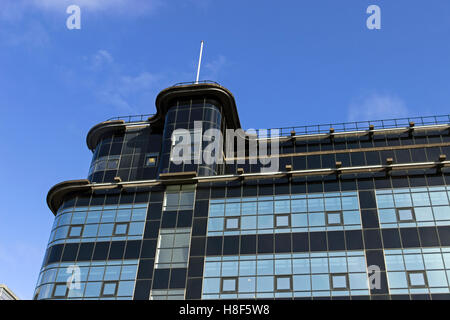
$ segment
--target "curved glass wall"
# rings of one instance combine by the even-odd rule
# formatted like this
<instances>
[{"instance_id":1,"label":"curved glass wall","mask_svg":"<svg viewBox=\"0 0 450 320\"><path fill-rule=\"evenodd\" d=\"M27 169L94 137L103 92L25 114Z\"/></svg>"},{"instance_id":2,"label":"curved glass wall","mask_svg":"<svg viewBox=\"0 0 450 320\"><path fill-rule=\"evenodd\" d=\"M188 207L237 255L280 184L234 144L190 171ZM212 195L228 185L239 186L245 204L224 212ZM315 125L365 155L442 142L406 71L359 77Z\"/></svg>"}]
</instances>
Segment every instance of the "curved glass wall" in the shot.
<instances>
[{"instance_id":1,"label":"curved glass wall","mask_svg":"<svg viewBox=\"0 0 450 320\"><path fill-rule=\"evenodd\" d=\"M116 132L105 137L100 141L95 150L92 159L88 175L88 179L92 182L113 182L115 177L119 177L124 181L152 179L156 178L162 134L153 132L150 127L138 128L128 128L126 132Z\"/></svg>"},{"instance_id":2,"label":"curved glass wall","mask_svg":"<svg viewBox=\"0 0 450 320\"><path fill-rule=\"evenodd\" d=\"M143 237L148 206L148 202L114 203L99 201L93 201L89 203L89 198L78 197L77 199L69 199L59 209L54 221L48 245L47 252L51 252L55 249L61 248L61 259L53 259L46 255L35 290L34 299L81 299L85 300L96 299L110 300L121 299L132 299L134 290L138 263L137 257L128 257L122 253L114 254L114 248L139 244ZM94 253L86 256L83 252L83 246L90 246ZM95 250L102 253L99 257L95 257ZM134 199L134 194L130 194L130 199Z\"/></svg>"},{"instance_id":3,"label":"curved glass wall","mask_svg":"<svg viewBox=\"0 0 450 320\"><path fill-rule=\"evenodd\" d=\"M204 176L217 175L220 170L220 166L215 160L211 165L204 161L203 150L214 141L210 136L206 137L205 133L210 129L217 129L220 133L221 127L222 117L219 105L216 101L204 99L205 100L188 100L175 102L166 114L163 138L162 155L159 170L160 173L196 171L199 176ZM184 154L179 153L175 154L176 146L183 147ZM218 157L223 157L223 147L219 150L215 150L211 154L215 157L215 151L222 153ZM176 161L176 157L180 158L183 157L183 161ZM184 129L182 131L176 129Z\"/></svg>"},{"instance_id":4,"label":"curved glass wall","mask_svg":"<svg viewBox=\"0 0 450 320\"><path fill-rule=\"evenodd\" d=\"M88 180L95 182L105 182L105 174L106 176L106 180L110 180L117 175L117 171L119 167L120 156L122 151L124 134L116 133L105 137L100 141L94 151L88 175Z\"/></svg>"}]
</instances>

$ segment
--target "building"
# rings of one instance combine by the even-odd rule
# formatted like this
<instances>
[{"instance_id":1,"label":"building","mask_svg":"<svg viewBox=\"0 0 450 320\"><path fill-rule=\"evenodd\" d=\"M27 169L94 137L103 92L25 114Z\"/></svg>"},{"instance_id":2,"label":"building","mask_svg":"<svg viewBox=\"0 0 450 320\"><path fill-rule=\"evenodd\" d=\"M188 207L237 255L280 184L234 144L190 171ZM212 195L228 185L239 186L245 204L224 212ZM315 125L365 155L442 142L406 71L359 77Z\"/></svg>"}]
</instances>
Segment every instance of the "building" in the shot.
<instances>
[{"instance_id":1,"label":"building","mask_svg":"<svg viewBox=\"0 0 450 320\"><path fill-rule=\"evenodd\" d=\"M87 179L59 183L48 192L47 203L56 216L35 293L35 299L218 299L231 298L354 299L450 299L450 179L448 158L450 154L449 115L441 116L288 128L268 131L261 130L231 138L224 134L224 142L236 142L232 153L225 152L225 143L213 154L224 160L211 163L197 160L197 152L181 154L186 161L175 164L176 148L190 151L218 140L205 133L211 128L223 132L242 128L232 93L215 82L174 85L160 92L156 100L157 114L112 119L93 126L87 136L87 145L93 156ZM263 147L270 144L271 156L264 156ZM276 162L276 169L267 169ZM251 152L256 145L258 153Z\"/></svg>"},{"instance_id":2,"label":"building","mask_svg":"<svg viewBox=\"0 0 450 320\"><path fill-rule=\"evenodd\" d=\"M6 285L2 284L0 284L0 300L20 300Z\"/></svg>"}]
</instances>

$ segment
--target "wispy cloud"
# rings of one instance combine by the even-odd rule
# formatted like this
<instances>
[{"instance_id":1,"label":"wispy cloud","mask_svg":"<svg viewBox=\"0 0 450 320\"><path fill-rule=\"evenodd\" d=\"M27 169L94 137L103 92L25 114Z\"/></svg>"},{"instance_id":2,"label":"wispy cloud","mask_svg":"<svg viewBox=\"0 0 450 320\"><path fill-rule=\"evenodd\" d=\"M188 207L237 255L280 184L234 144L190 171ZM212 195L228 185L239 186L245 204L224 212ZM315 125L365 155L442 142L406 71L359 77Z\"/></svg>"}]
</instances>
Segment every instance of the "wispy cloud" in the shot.
<instances>
[{"instance_id":1,"label":"wispy cloud","mask_svg":"<svg viewBox=\"0 0 450 320\"><path fill-rule=\"evenodd\" d=\"M127 9L126 12L130 12L131 9L135 13L140 13L152 11L162 5L162 0L33 0L32 3L35 7L51 10L59 10L62 8L67 8L67 6L74 4L92 11L104 11L120 9Z\"/></svg>"},{"instance_id":2,"label":"wispy cloud","mask_svg":"<svg viewBox=\"0 0 450 320\"><path fill-rule=\"evenodd\" d=\"M142 107L142 102L146 100L146 98L154 96L160 87L159 83L163 77L159 75L147 72L143 72L137 75L121 75L117 77L113 77L98 91L98 96L103 103L108 104L116 108L119 112L126 113L138 113L140 108Z\"/></svg>"},{"instance_id":3,"label":"wispy cloud","mask_svg":"<svg viewBox=\"0 0 450 320\"><path fill-rule=\"evenodd\" d=\"M348 112L348 121L357 121L370 120L394 118L404 117L408 116L408 109L405 102L400 98L394 95L373 93L369 95L356 99L349 105Z\"/></svg>"},{"instance_id":4,"label":"wispy cloud","mask_svg":"<svg viewBox=\"0 0 450 320\"><path fill-rule=\"evenodd\" d=\"M0 20L7 21L14 21L21 20L27 11L33 9L42 10L48 12L58 12L65 14L66 8L70 5L78 5L82 10L85 9L91 12L104 12L110 14L120 13L123 16L129 16L146 14L154 12L154 11L165 4L162 0L0 0Z\"/></svg>"},{"instance_id":5,"label":"wispy cloud","mask_svg":"<svg viewBox=\"0 0 450 320\"><path fill-rule=\"evenodd\" d=\"M105 66L112 64L114 60L111 54L106 50L99 50L91 57L90 61L90 65L89 67L95 70L97 70Z\"/></svg>"},{"instance_id":6,"label":"wispy cloud","mask_svg":"<svg viewBox=\"0 0 450 320\"><path fill-rule=\"evenodd\" d=\"M116 112L125 113L135 113L142 112L143 106L148 107L148 101L155 98L154 97L166 78L162 74L145 71L141 71L135 74L131 74L128 72L124 72L119 64L115 62L112 54L106 50L99 50L88 59L88 69L100 76L100 82L93 83L97 98L104 104L114 107Z\"/></svg>"},{"instance_id":7,"label":"wispy cloud","mask_svg":"<svg viewBox=\"0 0 450 320\"><path fill-rule=\"evenodd\" d=\"M230 64L227 59L224 55L220 55L208 63L207 61L204 66L204 74L203 78L205 79L212 80L217 80L221 72Z\"/></svg>"},{"instance_id":8,"label":"wispy cloud","mask_svg":"<svg viewBox=\"0 0 450 320\"><path fill-rule=\"evenodd\" d=\"M50 42L50 36L48 32L44 26L40 22L32 20L21 26L20 29L16 28L0 28L0 44L8 46L16 46L39 47L43 47L47 46Z\"/></svg>"}]
</instances>

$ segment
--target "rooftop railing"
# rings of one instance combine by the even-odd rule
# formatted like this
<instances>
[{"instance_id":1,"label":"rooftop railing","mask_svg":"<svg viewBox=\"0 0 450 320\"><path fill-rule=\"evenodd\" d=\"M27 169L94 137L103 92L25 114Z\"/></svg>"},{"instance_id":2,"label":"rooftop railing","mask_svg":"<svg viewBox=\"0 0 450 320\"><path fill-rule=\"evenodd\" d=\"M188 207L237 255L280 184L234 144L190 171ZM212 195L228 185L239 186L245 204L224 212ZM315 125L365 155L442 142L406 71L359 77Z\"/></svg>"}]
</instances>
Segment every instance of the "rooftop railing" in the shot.
<instances>
[{"instance_id":1,"label":"rooftop railing","mask_svg":"<svg viewBox=\"0 0 450 320\"><path fill-rule=\"evenodd\" d=\"M333 123L314 125L310 125L289 127L255 130L259 138L272 137L279 137L295 135L297 136L304 135L325 134L330 133L330 128L334 132L343 132L362 131L371 129L373 130L399 128L412 126L422 126L450 124L450 115L438 115L434 116L416 117L401 118L382 120L375 120L351 122Z\"/></svg>"},{"instance_id":2,"label":"rooftop railing","mask_svg":"<svg viewBox=\"0 0 450 320\"><path fill-rule=\"evenodd\" d=\"M147 120L147 119L155 115L153 114L144 114L140 115L135 115L123 116L113 117L106 120L106 121L123 120L127 123L148 121ZM196 82L197 81L186 82L182 82L176 83L170 87L176 87L185 85L200 84L205 84L210 83L218 85L220 85L219 83L211 80L203 80Z\"/></svg>"},{"instance_id":3,"label":"rooftop railing","mask_svg":"<svg viewBox=\"0 0 450 320\"><path fill-rule=\"evenodd\" d=\"M343 132L362 131L371 129L375 130L408 127L413 123L416 126L424 126L450 124L450 115L438 115L436 116L414 117L391 119L351 122L333 123L314 125L297 126L265 129L258 129L254 130L259 138L274 137L281 137L294 135L299 136L304 135L325 134L330 133L330 129L332 128L334 132ZM136 115L122 116L111 118L105 121L123 120L127 123L142 122L155 115L153 114L144 114L140 115Z\"/></svg>"},{"instance_id":4,"label":"rooftop railing","mask_svg":"<svg viewBox=\"0 0 450 320\"><path fill-rule=\"evenodd\" d=\"M220 84L218 82L210 80L202 80L197 82L195 81L185 82L181 82L177 83L170 87L184 86L183 85L203 84L207 84L209 83L211 84L215 84L220 86Z\"/></svg>"},{"instance_id":5,"label":"rooftop railing","mask_svg":"<svg viewBox=\"0 0 450 320\"><path fill-rule=\"evenodd\" d=\"M141 114L143 115L138 115L120 116L111 118L106 120L107 121L122 120L127 123L148 121L147 120L151 117L155 115L153 114Z\"/></svg>"}]
</instances>

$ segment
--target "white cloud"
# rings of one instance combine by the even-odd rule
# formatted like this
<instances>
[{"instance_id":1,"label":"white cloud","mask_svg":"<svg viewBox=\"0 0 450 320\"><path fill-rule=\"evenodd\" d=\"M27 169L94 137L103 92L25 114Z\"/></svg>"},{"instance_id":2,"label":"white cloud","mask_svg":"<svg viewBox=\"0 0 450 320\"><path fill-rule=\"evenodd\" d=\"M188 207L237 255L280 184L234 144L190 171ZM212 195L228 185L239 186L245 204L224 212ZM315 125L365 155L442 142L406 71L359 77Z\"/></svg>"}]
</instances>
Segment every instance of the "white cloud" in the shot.
<instances>
[{"instance_id":1,"label":"white cloud","mask_svg":"<svg viewBox=\"0 0 450 320\"><path fill-rule=\"evenodd\" d=\"M225 56L221 55L219 55L219 56L210 62L206 62L204 66L205 70L205 75L204 73L203 79L210 80L217 80L219 73L223 71L225 67L229 65L229 64Z\"/></svg>"},{"instance_id":2,"label":"white cloud","mask_svg":"<svg viewBox=\"0 0 450 320\"><path fill-rule=\"evenodd\" d=\"M357 99L351 103L348 109L348 121L359 121L383 119L395 118L399 118L408 116L408 109L404 101L400 98L396 96L387 94L379 94L376 93Z\"/></svg>"},{"instance_id":3,"label":"white cloud","mask_svg":"<svg viewBox=\"0 0 450 320\"><path fill-rule=\"evenodd\" d=\"M160 88L160 80L164 78L159 75L146 72L142 72L136 76L130 75L114 75L102 86L98 92L98 96L101 101L116 108L119 112L126 113L139 113L142 105L142 101L146 101L148 97L154 96ZM144 113L148 113L145 110Z\"/></svg>"},{"instance_id":4,"label":"white cloud","mask_svg":"<svg viewBox=\"0 0 450 320\"><path fill-rule=\"evenodd\" d=\"M93 56L88 59L89 63L88 67L91 71L98 72L97 74L101 74L101 83L95 82L93 89L96 93L98 99L103 103L117 109L117 112L124 113L137 113L142 112L141 108L148 108L148 101L149 97L154 97L161 86L161 82L164 78L162 75L145 71L140 72L135 75L121 71L121 67L115 62L111 53L106 50L98 50ZM145 110L143 113L147 113Z\"/></svg>"},{"instance_id":5,"label":"white cloud","mask_svg":"<svg viewBox=\"0 0 450 320\"><path fill-rule=\"evenodd\" d=\"M0 28L0 43L4 45L11 46L17 46L40 47L46 47L50 42L50 36L47 31L45 27L39 22L33 20L23 25L20 31L16 28L14 29Z\"/></svg>"},{"instance_id":6,"label":"white cloud","mask_svg":"<svg viewBox=\"0 0 450 320\"><path fill-rule=\"evenodd\" d=\"M90 68L97 70L105 66L112 64L114 60L111 54L106 50L98 50L97 53L92 56L90 60Z\"/></svg>"},{"instance_id":7,"label":"white cloud","mask_svg":"<svg viewBox=\"0 0 450 320\"><path fill-rule=\"evenodd\" d=\"M137 92L143 90L147 90L154 87L162 77L148 72L143 72L138 75L133 77L134 76L125 76L121 77L119 91L124 94Z\"/></svg>"},{"instance_id":8,"label":"white cloud","mask_svg":"<svg viewBox=\"0 0 450 320\"><path fill-rule=\"evenodd\" d=\"M81 7L81 9L87 9L91 11L99 11L122 10L124 14L132 12L135 13L142 13L152 11L163 4L161 0L33 0L32 2L35 7L51 10L59 10L67 8L70 5L77 5Z\"/></svg>"},{"instance_id":9,"label":"white cloud","mask_svg":"<svg viewBox=\"0 0 450 320\"><path fill-rule=\"evenodd\" d=\"M66 10L69 5L79 5L82 11L85 9L91 12L96 12L119 13L124 16L133 15L140 15L149 13L160 7L164 4L162 0L0 0L0 20L12 22L13 21L21 20L27 10L36 9L47 11L57 11L62 14L66 14Z\"/></svg>"}]
</instances>

